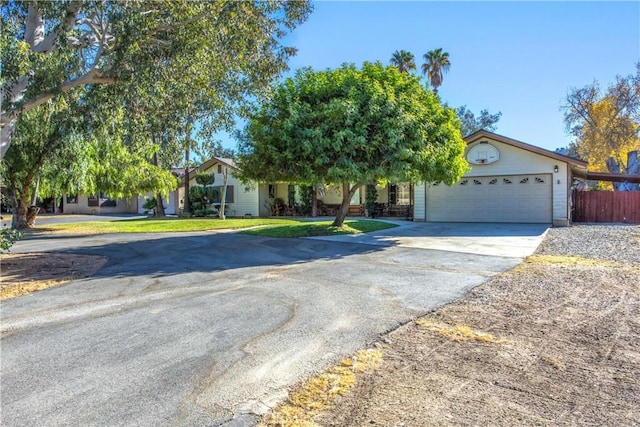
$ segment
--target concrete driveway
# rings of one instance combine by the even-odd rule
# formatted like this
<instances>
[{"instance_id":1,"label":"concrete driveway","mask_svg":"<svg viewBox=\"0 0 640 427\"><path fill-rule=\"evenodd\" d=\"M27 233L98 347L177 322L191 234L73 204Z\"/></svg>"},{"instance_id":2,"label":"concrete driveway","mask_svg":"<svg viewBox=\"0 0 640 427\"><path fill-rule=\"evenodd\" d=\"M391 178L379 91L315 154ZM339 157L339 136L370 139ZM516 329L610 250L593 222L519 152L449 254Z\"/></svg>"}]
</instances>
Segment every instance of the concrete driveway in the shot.
<instances>
[{"instance_id":1,"label":"concrete driveway","mask_svg":"<svg viewBox=\"0 0 640 427\"><path fill-rule=\"evenodd\" d=\"M93 277L2 303L1 425L7 426L79 425L140 426L179 426L252 425L266 409L284 397L289 386L377 339L379 334L456 299L491 276L515 266L538 246L547 227L531 225L404 224L400 227L365 236L300 239L270 239L223 232L172 234L123 234L80 237L54 236L20 241L14 248L15 252L55 251L107 255L110 261Z\"/></svg>"}]
</instances>

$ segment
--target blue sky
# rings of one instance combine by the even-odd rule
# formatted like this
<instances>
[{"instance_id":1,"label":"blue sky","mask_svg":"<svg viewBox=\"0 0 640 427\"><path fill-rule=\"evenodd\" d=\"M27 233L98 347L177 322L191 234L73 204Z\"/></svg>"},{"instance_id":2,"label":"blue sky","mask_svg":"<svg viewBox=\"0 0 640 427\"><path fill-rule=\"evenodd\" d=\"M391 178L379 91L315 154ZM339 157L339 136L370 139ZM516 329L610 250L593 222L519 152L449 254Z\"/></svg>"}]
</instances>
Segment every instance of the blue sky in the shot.
<instances>
[{"instance_id":1,"label":"blue sky","mask_svg":"<svg viewBox=\"0 0 640 427\"><path fill-rule=\"evenodd\" d=\"M635 63L640 60L640 2L410 2L320 1L314 3L314 10L308 21L294 31L285 42L298 48L298 54L289 62L292 70L306 66L321 69L338 67L345 62L360 64L365 61L380 61L387 64L394 50L408 50L415 55L418 69L423 62L422 55L432 49L441 47L450 54L451 68L439 90L442 101L453 107L467 105L475 114L485 108L492 112L503 112L496 133L552 150L568 144L572 139L566 134L561 107L571 87L582 87L596 80L604 87L615 80L616 75L627 75L635 72Z\"/></svg>"}]
</instances>

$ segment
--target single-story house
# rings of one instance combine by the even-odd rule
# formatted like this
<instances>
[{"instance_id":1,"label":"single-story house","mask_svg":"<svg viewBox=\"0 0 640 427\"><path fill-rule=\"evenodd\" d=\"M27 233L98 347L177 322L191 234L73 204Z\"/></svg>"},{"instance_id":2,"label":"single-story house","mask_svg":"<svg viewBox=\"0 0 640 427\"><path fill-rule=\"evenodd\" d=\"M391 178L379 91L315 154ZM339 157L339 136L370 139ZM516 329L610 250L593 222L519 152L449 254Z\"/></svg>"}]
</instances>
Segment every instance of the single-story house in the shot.
<instances>
[{"instance_id":1,"label":"single-story house","mask_svg":"<svg viewBox=\"0 0 640 427\"><path fill-rule=\"evenodd\" d=\"M585 180L587 173L587 163L564 155L490 132L481 130L466 137L467 147L465 154L471 170L452 186L439 183L393 183L384 187L377 186L376 216L395 216L428 222L537 223L568 225L571 219L571 189L575 180ZM294 186L284 183L256 183L246 186L233 174L239 170L232 159L214 157L190 171L190 186L196 186L195 175L202 172L211 173L215 176L214 187L222 188L225 167L229 172L226 201L228 217L262 216L298 214L291 210L273 212L273 200L280 199L288 206L293 204L288 200ZM144 197L129 201L96 197L78 196L73 205L65 197L64 213L143 213ZM341 188L326 186L317 191L321 215L333 215L342 198ZM184 207L184 173L175 170L182 182L178 190L170 193L164 202L166 214L179 214ZM364 216L366 188L362 187L353 197L349 212L353 216Z\"/></svg>"}]
</instances>

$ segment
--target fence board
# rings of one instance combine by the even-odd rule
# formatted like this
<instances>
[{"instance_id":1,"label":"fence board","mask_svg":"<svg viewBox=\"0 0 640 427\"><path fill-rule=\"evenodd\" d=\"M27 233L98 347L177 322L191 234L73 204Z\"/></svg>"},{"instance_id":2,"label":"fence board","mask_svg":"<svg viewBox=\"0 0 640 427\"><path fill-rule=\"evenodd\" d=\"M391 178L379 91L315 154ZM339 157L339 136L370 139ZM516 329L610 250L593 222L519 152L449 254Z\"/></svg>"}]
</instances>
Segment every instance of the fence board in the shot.
<instances>
[{"instance_id":1,"label":"fence board","mask_svg":"<svg viewBox=\"0 0 640 427\"><path fill-rule=\"evenodd\" d=\"M575 191L573 218L574 222L615 222L640 223L640 191L623 192L611 191Z\"/></svg>"}]
</instances>

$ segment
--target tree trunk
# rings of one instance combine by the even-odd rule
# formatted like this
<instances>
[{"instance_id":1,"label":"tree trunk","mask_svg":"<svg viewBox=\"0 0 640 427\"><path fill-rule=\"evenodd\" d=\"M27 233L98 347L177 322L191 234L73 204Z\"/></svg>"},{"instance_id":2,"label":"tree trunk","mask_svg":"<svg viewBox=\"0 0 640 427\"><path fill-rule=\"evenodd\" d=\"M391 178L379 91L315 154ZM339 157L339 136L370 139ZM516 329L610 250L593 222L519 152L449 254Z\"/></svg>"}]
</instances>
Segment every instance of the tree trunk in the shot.
<instances>
[{"instance_id":1,"label":"tree trunk","mask_svg":"<svg viewBox=\"0 0 640 427\"><path fill-rule=\"evenodd\" d=\"M36 206L29 206L28 201L28 197L24 197L18 200L14 195L12 198L13 209L12 224L12 228L20 230L21 229L32 228L35 224L35 220L40 208Z\"/></svg>"},{"instance_id":2,"label":"tree trunk","mask_svg":"<svg viewBox=\"0 0 640 427\"><path fill-rule=\"evenodd\" d=\"M40 180L40 176L38 176L36 180L36 183L34 191L31 198L31 206L36 206L37 202L38 195L39 191Z\"/></svg>"},{"instance_id":3,"label":"tree trunk","mask_svg":"<svg viewBox=\"0 0 640 427\"><path fill-rule=\"evenodd\" d=\"M612 157L609 157L605 162L608 170L611 173L618 174L622 173L620 171L620 166L618 162ZM614 182L612 184L615 192L616 191L620 191L623 184L623 183L618 182Z\"/></svg>"},{"instance_id":4,"label":"tree trunk","mask_svg":"<svg viewBox=\"0 0 640 427\"><path fill-rule=\"evenodd\" d=\"M32 228L35 224L35 220L40 208L36 206L30 206L31 199L29 192L30 187L33 180L33 173L28 173L22 184L20 192L16 191L17 187L12 184L11 193L12 191L11 197L13 206L12 227L14 229L19 229Z\"/></svg>"},{"instance_id":5,"label":"tree trunk","mask_svg":"<svg viewBox=\"0 0 640 427\"><path fill-rule=\"evenodd\" d=\"M159 191L156 195L156 207L154 211L154 216L161 218L166 217L163 202L162 195ZM157 151L153 154L153 162L154 166L158 167L159 165ZM155 145L156 138L154 133L152 133L152 139Z\"/></svg>"},{"instance_id":6,"label":"tree trunk","mask_svg":"<svg viewBox=\"0 0 640 427\"><path fill-rule=\"evenodd\" d=\"M190 182L189 184L190 178L189 170L190 156L190 149L188 146L185 150L185 191L184 202L183 215L190 217L191 215L191 207L189 198L190 186Z\"/></svg>"},{"instance_id":7,"label":"tree trunk","mask_svg":"<svg viewBox=\"0 0 640 427\"><path fill-rule=\"evenodd\" d=\"M634 150L629 152L627 156L627 164L626 173L630 175L640 175L640 161L638 157L638 151ZM640 184L633 183L629 182L622 183L623 186L620 191L640 191Z\"/></svg>"},{"instance_id":8,"label":"tree trunk","mask_svg":"<svg viewBox=\"0 0 640 427\"><path fill-rule=\"evenodd\" d=\"M312 196L311 205L311 216L316 218L317 214L317 199L316 194L317 188L314 184L312 187L312 191L311 198Z\"/></svg>"},{"instance_id":9,"label":"tree trunk","mask_svg":"<svg viewBox=\"0 0 640 427\"><path fill-rule=\"evenodd\" d=\"M162 218L166 216L163 204L163 200L162 193L157 193L156 196L156 202L155 215L153 216L157 217Z\"/></svg>"},{"instance_id":10,"label":"tree trunk","mask_svg":"<svg viewBox=\"0 0 640 427\"><path fill-rule=\"evenodd\" d=\"M356 184L350 189L348 181L342 184L342 189L343 197L341 205L338 211L335 219L331 226L342 227L344 221L348 213L350 202L353 197L358 189L363 185L361 184Z\"/></svg>"},{"instance_id":11,"label":"tree trunk","mask_svg":"<svg viewBox=\"0 0 640 427\"><path fill-rule=\"evenodd\" d=\"M219 213L219 217L222 221L226 219L225 212L226 194L228 182L228 169L225 165L222 170L223 174L223 185L221 193L221 200Z\"/></svg>"}]
</instances>

